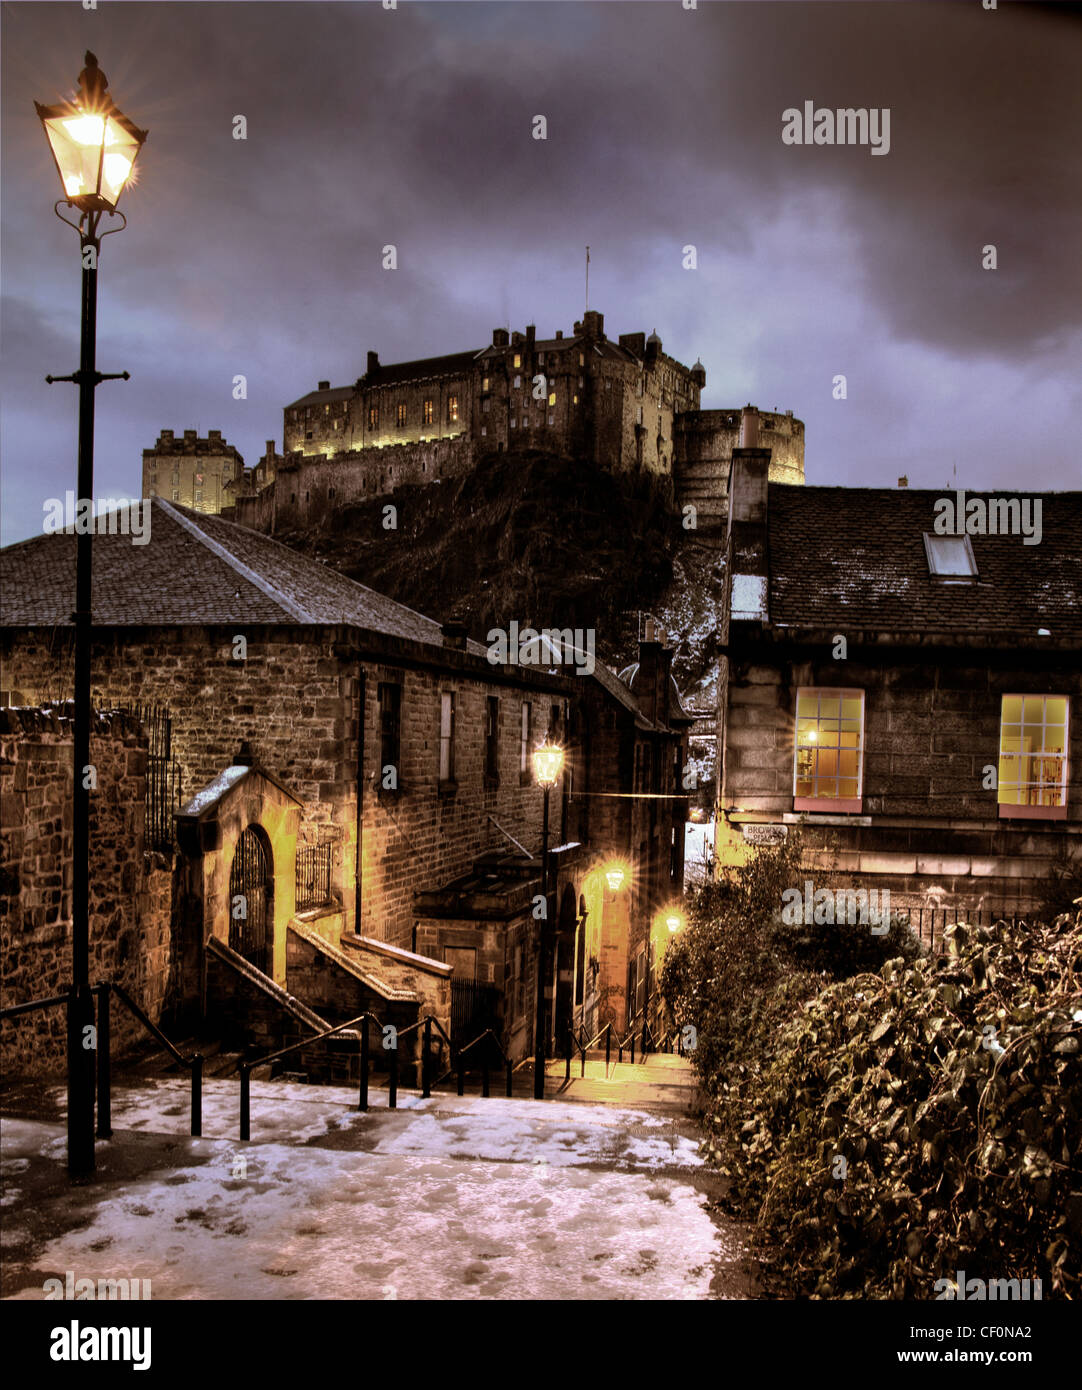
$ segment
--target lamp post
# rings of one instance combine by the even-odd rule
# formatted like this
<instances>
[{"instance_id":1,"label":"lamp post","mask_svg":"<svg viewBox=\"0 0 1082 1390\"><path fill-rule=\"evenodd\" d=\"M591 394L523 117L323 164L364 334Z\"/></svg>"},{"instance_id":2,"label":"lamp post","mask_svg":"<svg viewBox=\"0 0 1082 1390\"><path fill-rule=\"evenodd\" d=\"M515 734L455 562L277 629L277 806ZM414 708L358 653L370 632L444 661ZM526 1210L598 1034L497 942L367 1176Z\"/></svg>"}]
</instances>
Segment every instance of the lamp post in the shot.
<instances>
[{"instance_id":1,"label":"lamp post","mask_svg":"<svg viewBox=\"0 0 1082 1390\"><path fill-rule=\"evenodd\" d=\"M542 866L542 894L544 906L543 914L539 920L538 957L536 992L534 1098L542 1099L544 1095L544 1065L545 1043L544 1008L545 971L546 927L548 905L549 809L550 792L560 778L564 755L560 746L546 743L533 752L534 781L543 789Z\"/></svg>"},{"instance_id":2,"label":"lamp post","mask_svg":"<svg viewBox=\"0 0 1082 1390\"><path fill-rule=\"evenodd\" d=\"M68 1167L72 1178L86 1177L94 1171L94 1072L96 1047L85 1030L93 1028L94 1012L89 983L89 844L90 684L93 497L94 393L101 380L130 378L128 373L102 374L96 370L97 261L102 237L123 229L127 221L116 207L146 136L122 115L107 92L108 83L93 54L87 51L76 99L48 107L35 103L65 194L53 207L57 216L79 234L82 271L80 370L65 377L46 376L46 382L71 381L79 387L77 491L75 516L76 558L72 858L72 987L68 1018ZM122 225L99 230L102 215L119 216ZM60 213L61 203L80 211L78 223Z\"/></svg>"}]
</instances>

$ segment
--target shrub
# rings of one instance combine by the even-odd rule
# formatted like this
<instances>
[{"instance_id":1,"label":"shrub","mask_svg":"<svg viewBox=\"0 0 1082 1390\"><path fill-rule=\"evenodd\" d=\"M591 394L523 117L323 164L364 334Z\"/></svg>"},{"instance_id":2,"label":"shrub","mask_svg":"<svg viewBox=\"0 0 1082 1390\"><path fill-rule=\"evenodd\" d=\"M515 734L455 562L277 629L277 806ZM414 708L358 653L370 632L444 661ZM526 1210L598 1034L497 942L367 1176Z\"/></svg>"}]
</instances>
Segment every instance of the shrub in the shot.
<instances>
[{"instance_id":1,"label":"shrub","mask_svg":"<svg viewBox=\"0 0 1082 1390\"><path fill-rule=\"evenodd\" d=\"M717 1040L710 1060L713 1101L706 1148L734 1181L732 1198L776 1244L787 1280L797 1292L817 1297L935 1297L936 1283L964 1269L971 1278L1041 1278L1044 1296L1078 1294L1082 1259L1082 913L1053 922L947 929L944 955L934 959L890 959L879 969L830 984L808 998L815 975L779 970L768 987L731 1016L742 1031Z\"/></svg>"}]
</instances>

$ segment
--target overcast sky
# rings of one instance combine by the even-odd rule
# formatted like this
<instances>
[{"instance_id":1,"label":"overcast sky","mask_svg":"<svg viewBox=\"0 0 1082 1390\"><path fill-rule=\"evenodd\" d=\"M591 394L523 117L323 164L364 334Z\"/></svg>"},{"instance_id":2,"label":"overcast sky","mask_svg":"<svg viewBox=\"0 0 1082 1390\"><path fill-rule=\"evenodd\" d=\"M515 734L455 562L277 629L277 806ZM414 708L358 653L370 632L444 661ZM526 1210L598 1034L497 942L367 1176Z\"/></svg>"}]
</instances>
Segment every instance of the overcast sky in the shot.
<instances>
[{"instance_id":1,"label":"overcast sky","mask_svg":"<svg viewBox=\"0 0 1082 1390\"><path fill-rule=\"evenodd\" d=\"M957 3L710 3L686 11L680 0L401 3L123 3L101 0L96 12L65 2L2 4L2 499L5 542L41 532L44 500L75 486L76 387L42 380L78 367L78 240L51 213L60 187L32 104L71 93L87 47L96 52L117 104L150 135L124 208L129 229L103 244L99 290L98 370L133 373L97 389L96 496L139 495L142 453L164 428L219 428L252 465L271 436L281 445L283 406L325 380L347 385L361 373L370 347L386 362L484 346L494 326L568 332L584 308L584 245L591 245L590 306L603 311L608 334L657 330L668 353L708 371L703 405L790 409L805 421L808 483L945 486L1017 491L1079 487L1082 408L1082 24L1075 6ZM890 108L890 151L782 143L784 109L815 106ZM398 270L382 269L381 249L397 246ZM982 270L982 247L997 247L998 269ZM682 247L697 247L698 269L683 269ZM232 399L235 375L247 377L247 400ZM547 117L547 140L531 138L537 114ZM247 117L247 140L233 139L234 116ZM847 376L847 400L833 399L836 375Z\"/></svg>"}]
</instances>

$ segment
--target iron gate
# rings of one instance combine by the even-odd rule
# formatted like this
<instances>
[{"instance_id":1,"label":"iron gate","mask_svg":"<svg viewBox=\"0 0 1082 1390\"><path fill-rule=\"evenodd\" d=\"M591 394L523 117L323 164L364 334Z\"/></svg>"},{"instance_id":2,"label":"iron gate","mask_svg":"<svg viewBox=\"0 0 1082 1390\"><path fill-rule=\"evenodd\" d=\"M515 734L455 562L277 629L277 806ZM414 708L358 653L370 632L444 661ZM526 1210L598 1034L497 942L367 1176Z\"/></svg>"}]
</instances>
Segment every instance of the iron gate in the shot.
<instances>
[{"instance_id":1,"label":"iron gate","mask_svg":"<svg viewBox=\"0 0 1082 1390\"><path fill-rule=\"evenodd\" d=\"M490 1027L499 1035L500 1031L500 991L495 985L481 984L474 980L458 980L451 978L451 1034L453 1043L457 1046L463 1046L472 1041Z\"/></svg>"},{"instance_id":2,"label":"iron gate","mask_svg":"<svg viewBox=\"0 0 1082 1390\"><path fill-rule=\"evenodd\" d=\"M230 915L229 945L258 969L268 975L272 973L267 925L269 900L271 896L271 876L266 852L255 830L250 825L242 834L237 844L230 873L229 893Z\"/></svg>"}]
</instances>

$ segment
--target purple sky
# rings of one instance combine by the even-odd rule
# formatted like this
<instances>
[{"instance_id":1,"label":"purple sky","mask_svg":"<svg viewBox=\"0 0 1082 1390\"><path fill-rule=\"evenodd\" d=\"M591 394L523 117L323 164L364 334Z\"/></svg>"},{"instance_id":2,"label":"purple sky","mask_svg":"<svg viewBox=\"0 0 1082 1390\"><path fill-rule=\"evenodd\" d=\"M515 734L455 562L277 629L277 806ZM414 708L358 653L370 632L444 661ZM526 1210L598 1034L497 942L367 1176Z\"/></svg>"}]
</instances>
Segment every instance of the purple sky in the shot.
<instances>
[{"instance_id":1,"label":"purple sky","mask_svg":"<svg viewBox=\"0 0 1082 1390\"><path fill-rule=\"evenodd\" d=\"M5 542L40 532L44 500L75 486L76 388L42 379L77 367L79 272L76 237L51 214L59 187L32 104L71 92L87 46L96 53L118 103L150 136L124 207L129 230L103 245L99 293L98 369L133 374L97 389L96 495L139 494L142 453L163 428L219 428L252 465L271 436L281 443L282 407L324 378L345 385L362 372L369 347L386 362L484 346L496 325L568 331L583 309L584 245L591 244L590 306L604 311L608 334L657 329L668 353L708 370L703 405L790 409L806 422L809 483L947 485L1009 490L1078 488L1082 382L1082 23L1076 6L878 3L622 3L376 3L103 3L94 13L67 2L2 4L3 392L0 487ZM782 144L782 111L804 104L891 108L890 150ZM397 245L399 269L381 269L383 244ZM997 246L998 270L981 269L981 247ZM532 117L547 116L548 140L531 139ZM694 243L700 268L682 269L681 249ZM234 375L247 376L248 400L232 400ZM832 399L834 375L848 376L848 399ZM248 140L232 139L234 115L247 116Z\"/></svg>"}]
</instances>

